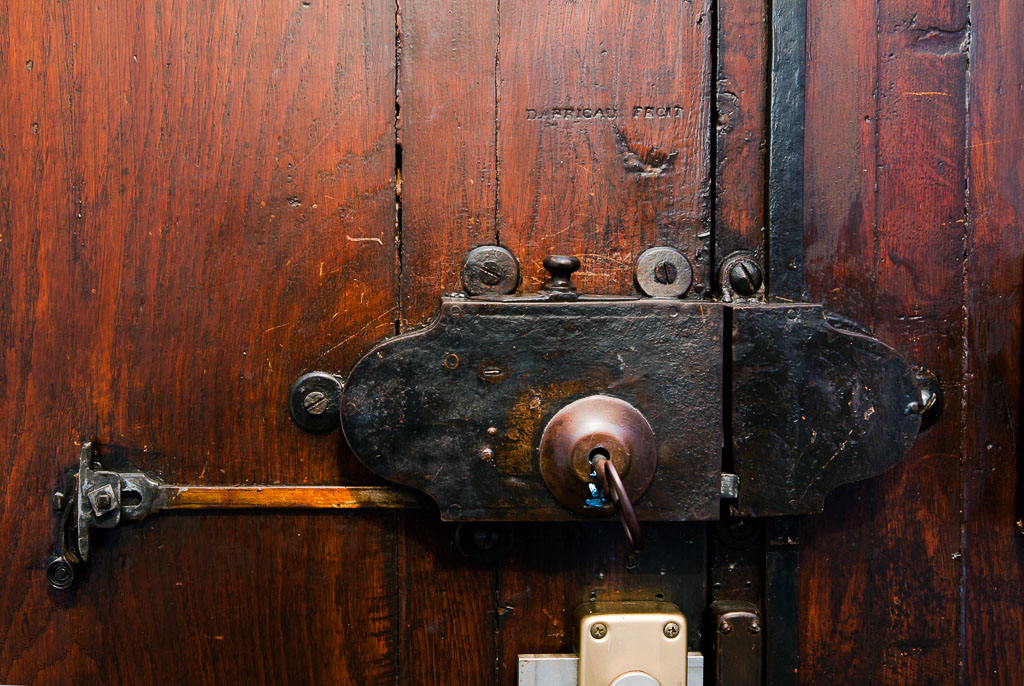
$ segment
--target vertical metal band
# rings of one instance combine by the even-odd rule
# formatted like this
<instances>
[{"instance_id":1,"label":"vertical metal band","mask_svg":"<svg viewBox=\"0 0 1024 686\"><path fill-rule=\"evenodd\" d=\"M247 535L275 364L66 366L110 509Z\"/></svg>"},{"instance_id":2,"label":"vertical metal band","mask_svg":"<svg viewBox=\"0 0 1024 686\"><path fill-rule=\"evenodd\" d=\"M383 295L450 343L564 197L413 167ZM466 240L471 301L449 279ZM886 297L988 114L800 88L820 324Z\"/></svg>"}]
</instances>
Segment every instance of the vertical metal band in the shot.
<instances>
[{"instance_id":1,"label":"vertical metal band","mask_svg":"<svg viewBox=\"0 0 1024 686\"><path fill-rule=\"evenodd\" d=\"M771 23L772 45L771 50L768 209L769 239L768 292L771 299L799 301L804 299L803 270L803 197L806 0L774 0L771 4Z\"/></svg>"}]
</instances>

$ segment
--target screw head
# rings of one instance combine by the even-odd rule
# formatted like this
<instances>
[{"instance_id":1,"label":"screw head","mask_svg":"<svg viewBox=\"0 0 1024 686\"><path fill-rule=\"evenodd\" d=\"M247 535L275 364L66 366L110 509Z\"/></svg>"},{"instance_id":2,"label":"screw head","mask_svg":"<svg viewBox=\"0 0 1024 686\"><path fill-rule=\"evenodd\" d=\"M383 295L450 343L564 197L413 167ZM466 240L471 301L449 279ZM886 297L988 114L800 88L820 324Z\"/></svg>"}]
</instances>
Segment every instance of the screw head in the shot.
<instances>
[{"instance_id":1,"label":"screw head","mask_svg":"<svg viewBox=\"0 0 1024 686\"><path fill-rule=\"evenodd\" d=\"M499 283L505 277L505 271L502 264L494 260L488 260L479 265L479 275L480 281L487 285L493 286Z\"/></svg>"},{"instance_id":2,"label":"screw head","mask_svg":"<svg viewBox=\"0 0 1024 686\"><path fill-rule=\"evenodd\" d=\"M496 294L501 295L514 293L520 282L519 266L514 256L504 247L487 245L476 248L469 252L463 262L461 277L464 290L470 295Z\"/></svg>"},{"instance_id":3,"label":"screw head","mask_svg":"<svg viewBox=\"0 0 1024 686\"><path fill-rule=\"evenodd\" d=\"M289 391L288 408L293 421L302 429L314 433L325 433L338 427L340 423L341 383L335 376L324 372L310 372L299 377L293 384Z\"/></svg>"},{"instance_id":4,"label":"screw head","mask_svg":"<svg viewBox=\"0 0 1024 686\"><path fill-rule=\"evenodd\" d=\"M677 637L680 632L680 628L678 624L674 622L669 622L664 626L663 631L664 635L668 638L673 639Z\"/></svg>"},{"instance_id":5,"label":"screw head","mask_svg":"<svg viewBox=\"0 0 1024 686\"><path fill-rule=\"evenodd\" d=\"M312 415L321 415L326 411L328 403L328 398L326 394L321 391L314 390L308 393L303 400L303 404L307 412Z\"/></svg>"},{"instance_id":6,"label":"screw head","mask_svg":"<svg viewBox=\"0 0 1024 686\"><path fill-rule=\"evenodd\" d=\"M729 282L734 291L739 295L748 297L756 294L763 284L763 274L760 266L753 258L741 257L732 266L729 272Z\"/></svg>"},{"instance_id":7,"label":"screw head","mask_svg":"<svg viewBox=\"0 0 1024 686\"><path fill-rule=\"evenodd\" d=\"M601 623L596 623L591 626L590 633L592 637L599 640L604 638L607 634L607 628L605 624Z\"/></svg>"},{"instance_id":8,"label":"screw head","mask_svg":"<svg viewBox=\"0 0 1024 686\"><path fill-rule=\"evenodd\" d=\"M112 500L110 494L105 492L97 494L95 501L97 506L102 509L106 509L110 507Z\"/></svg>"},{"instance_id":9,"label":"screw head","mask_svg":"<svg viewBox=\"0 0 1024 686\"><path fill-rule=\"evenodd\" d=\"M666 261L656 265L654 272L654 278L659 284L668 285L674 283L678 274L678 269L675 264Z\"/></svg>"},{"instance_id":10,"label":"screw head","mask_svg":"<svg viewBox=\"0 0 1024 686\"><path fill-rule=\"evenodd\" d=\"M64 507L66 501L65 494L59 491L57 491L52 495L51 506L54 512L60 512Z\"/></svg>"},{"instance_id":11,"label":"screw head","mask_svg":"<svg viewBox=\"0 0 1024 686\"><path fill-rule=\"evenodd\" d=\"M752 636L758 635L761 631L761 627L758 621L753 621L748 627L748 633Z\"/></svg>"},{"instance_id":12,"label":"screw head","mask_svg":"<svg viewBox=\"0 0 1024 686\"><path fill-rule=\"evenodd\" d=\"M643 294L652 297L668 298L685 296L692 284L693 271L688 259L679 251L670 247L654 247L643 252L637 260L634 273L636 285Z\"/></svg>"},{"instance_id":13,"label":"screw head","mask_svg":"<svg viewBox=\"0 0 1024 686\"><path fill-rule=\"evenodd\" d=\"M730 635L733 629L731 622L723 618L719 623L717 628L719 633L723 635Z\"/></svg>"},{"instance_id":14,"label":"screw head","mask_svg":"<svg viewBox=\"0 0 1024 686\"><path fill-rule=\"evenodd\" d=\"M55 588L62 590L69 588L74 580L74 571L70 563L63 557L58 557L51 560L48 564L46 571L48 583Z\"/></svg>"}]
</instances>

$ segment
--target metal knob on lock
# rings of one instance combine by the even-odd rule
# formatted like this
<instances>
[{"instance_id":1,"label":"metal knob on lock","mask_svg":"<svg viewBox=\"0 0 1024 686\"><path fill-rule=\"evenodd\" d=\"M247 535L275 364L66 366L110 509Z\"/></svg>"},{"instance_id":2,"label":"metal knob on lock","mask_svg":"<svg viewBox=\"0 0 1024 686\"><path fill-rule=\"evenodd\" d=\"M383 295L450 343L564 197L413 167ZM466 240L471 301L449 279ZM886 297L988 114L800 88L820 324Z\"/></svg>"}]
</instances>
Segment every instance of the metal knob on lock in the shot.
<instances>
[{"instance_id":1,"label":"metal knob on lock","mask_svg":"<svg viewBox=\"0 0 1024 686\"><path fill-rule=\"evenodd\" d=\"M558 411L546 426L540 441L540 470L549 490L566 507L581 514L598 516L611 514L617 509L633 545L640 546L638 525L631 503L637 500L651 484L657 465L656 445L653 430L640 411L624 400L604 395L594 395L577 400ZM606 492L602 498L595 497L595 481L599 481Z\"/></svg>"}]
</instances>

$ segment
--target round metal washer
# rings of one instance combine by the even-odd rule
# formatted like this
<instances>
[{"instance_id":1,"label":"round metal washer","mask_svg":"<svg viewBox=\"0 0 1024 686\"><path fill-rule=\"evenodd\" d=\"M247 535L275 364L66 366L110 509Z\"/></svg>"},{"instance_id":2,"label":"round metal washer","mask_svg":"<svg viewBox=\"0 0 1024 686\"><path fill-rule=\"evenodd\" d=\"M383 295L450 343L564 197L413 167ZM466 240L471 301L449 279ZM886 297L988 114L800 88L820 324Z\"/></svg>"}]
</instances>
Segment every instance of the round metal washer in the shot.
<instances>
[{"instance_id":1,"label":"round metal washer","mask_svg":"<svg viewBox=\"0 0 1024 686\"><path fill-rule=\"evenodd\" d=\"M464 290L471 295L504 295L514 293L520 282L520 272L518 263L512 253L500 246L487 245L475 248L468 253L463 264L461 277Z\"/></svg>"},{"instance_id":2,"label":"round metal washer","mask_svg":"<svg viewBox=\"0 0 1024 686\"><path fill-rule=\"evenodd\" d=\"M293 384L289 392L288 408L293 421L302 429L314 433L325 433L336 429L340 424L340 412L341 382L333 375L323 372L310 372L299 377Z\"/></svg>"},{"instance_id":3,"label":"round metal washer","mask_svg":"<svg viewBox=\"0 0 1024 686\"><path fill-rule=\"evenodd\" d=\"M676 249L668 247L653 247L641 254L637 261L635 272L635 280L640 291L649 297L682 297L688 292L692 283L693 274L691 264L685 256Z\"/></svg>"}]
</instances>

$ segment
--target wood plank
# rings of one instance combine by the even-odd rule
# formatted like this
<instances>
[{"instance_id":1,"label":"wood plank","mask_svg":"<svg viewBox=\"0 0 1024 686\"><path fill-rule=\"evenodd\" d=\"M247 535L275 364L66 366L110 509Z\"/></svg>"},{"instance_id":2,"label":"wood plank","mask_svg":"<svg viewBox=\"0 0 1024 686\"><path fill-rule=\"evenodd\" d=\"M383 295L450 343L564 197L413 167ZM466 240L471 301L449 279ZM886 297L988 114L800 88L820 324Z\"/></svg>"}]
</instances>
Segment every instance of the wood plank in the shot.
<instances>
[{"instance_id":1,"label":"wood plank","mask_svg":"<svg viewBox=\"0 0 1024 686\"><path fill-rule=\"evenodd\" d=\"M1022 288L1024 282L1024 173L1018 152L1024 138L1024 49L1017 29L1024 24L1024 5L1012 0L974 0L971 10L968 164L969 182L967 291L966 406L963 440L964 575L962 683L1024 684L1024 536L1015 530L1014 521L1021 518L1021 374Z\"/></svg>"},{"instance_id":2,"label":"wood plank","mask_svg":"<svg viewBox=\"0 0 1024 686\"><path fill-rule=\"evenodd\" d=\"M394 643L398 603L389 597L396 565L395 515L161 517L105 538L82 588L67 595L46 588L42 562L52 544L53 516L42 506L60 471L74 463L77 439L94 438L118 457L178 483L311 483L372 481L367 472L342 451L340 437L304 435L289 420L285 395L294 377L312 368L342 372L369 343L392 331L398 315L394 188L394 4L376 0L358 6L272 1L256 5L179 2L158 5L38 3L0 14L1 69L7 95L0 123L0 260L2 299L0 429L9 439L11 458L0 501L0 541L4 541L6 578L0 593L0 681L7 683L231 683L279 683L289 674L374 682L395 680ZM337 631L351 617L363 624L364 639ZM359 568L337 562L364 557Z\"/></svg>"},{"instance_id":3,"label":"wood plank","mask_svg":"<svg viewBox=\"0 0 1024 686\"><path fill-rule=\"evenodd\" d=\"M817 17L827 3L812 1L811 60L824 60L819 77L808 81L809 139L807 153L818 171L837 161L841 168L807 184L820 195L809 203L811 241L820 241L806 272L812 294L843 314L867 315L878 336L939 375L948 398L959 398L963 295L965 94L967 9L966 2L911 2L849 3L835 10L854 25L879 27L874 42L853 31L861 49L835 49L836 31L823 31ZM845 489L827 505L847 516L818 518L805 533L805 573L802 681L808 683L865 679L865 672L881 683L945 683L956 679L958 656L960 522L958 480L960 406L953 400L940 423L920 437L910 456L894 471L865 486ZM864 64L876 64L873 110L866 110L867 85L843 80L843 73L862 72ZM857 206L866 187L874 194L873 217ZM844 283L845 270L871 271L871 276ZM864 292L857 285L864 278L875 278L875 289ZM873 135L854 127L872 123ZM824 269L831 254L839 266ZM850 82L855 93L838 94ZM852 182L847 188L838 185L843 176ZM835 137L825 129L835 125Z\"/></svg>"},{"instance_id":4,"label":"wood plank","mask_svg":"<svg viewBox=\"0 0 1024 686\"><path fill-rule=\"evenodd\" d=\"M397 97L400 106L401 224L401 279L402 325L405 330L428 322L437 311L441 293L461 290L459 275L463 256L474 246L498 242L495 223L496 164L495 144L497 1L461 0L449 2L401 2L399 19L400 53ZM452 549L452 526L441 524L435 507L428 512L404 515L400 541L401 607L399 645L401 666L400 684L488 683L494 670L495 638L494 602L496 563L473 563Z\"/></svg>"},{"instance_id":5,"label":"wood plank","mask_svg":"<svg viewBox=\"0 0 1024 686\"><path fill-rule=\"evenodd\" d=\"M694 295L705 290L709 272L710 106L711 78L709 1L636 3L628 0L603 0L585 3L540 3L523 0L507 0L501 3L498 67L498 234L523 264L525 290L536 290L547 277L540 263L546 254L576 254L584 264L573 280L586 292L631 293L635 258L650 245L672 245L683 251L694 266Z\"/></svg>"},{"instance_id":6,"label":"wood plank","mask_svg":"<svg viewBox=\"0 0 1024 686\"><path fill-rule=\"evenodd\" d=\"M767 142L767 6L763 0L721 0L717 6L717 48L715 196L715 265L735 250L751 250L757 253L764 265L766 232L765 215L765 185Z\"/></svg>"},{"instance_id":7,"label":"wood plank","mask_svg":"<svg viewBox=\"0 0 1024 686\"><path fill-rule=\"evenodd\" d=\"M455 526L440 523L437 511L428 513L409 513L405 515L400 556L401 581L403 586L401 616L401 671L399 683L420 685L464 683L492 683L495 666L495 634L496 620L494 600L497 572L497 562L471 560L456 550L452 544Z\"/></svg>"},{"instance_id":8,"label":"wood plank","mask_svg":"<svg viewBox=\"0 0 1024 686\"><path fill-rule=\"evenodd\" d=\"M441 293L461 290L459 275L463 256L474 246L498 242L495 225L496 160L495 156L496 98L495 65L498 15L496 1L463 0L441 3L401 2L400 26L401 46L398 95L401 107L402 317L404 326L424 324L437 310Z\"/></svg>"}]
</instances>

